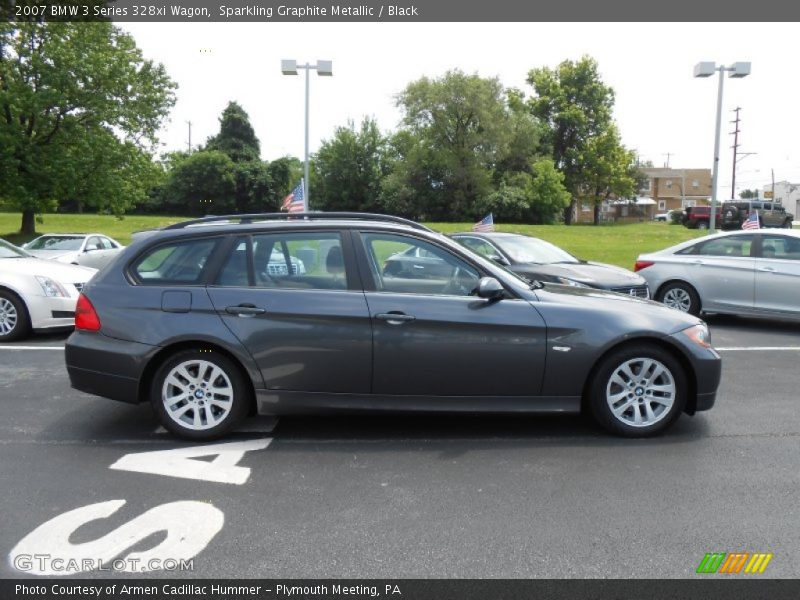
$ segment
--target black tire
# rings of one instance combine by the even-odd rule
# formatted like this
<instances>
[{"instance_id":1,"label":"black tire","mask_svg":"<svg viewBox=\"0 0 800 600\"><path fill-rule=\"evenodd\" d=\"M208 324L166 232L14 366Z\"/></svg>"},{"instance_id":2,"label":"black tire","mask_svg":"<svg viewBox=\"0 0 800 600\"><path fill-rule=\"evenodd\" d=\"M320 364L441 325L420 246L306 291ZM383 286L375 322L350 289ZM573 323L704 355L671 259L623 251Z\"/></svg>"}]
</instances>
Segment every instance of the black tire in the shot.
<instances>
[{"instance_id":1,"label":"black tire","mask_svg":"<svg viewBox=\"0 0 800 600\"><path fill-rule=\"evenodd\" d=\"M657 346L645 344L639 344L621 348L604 358L595 370L589 389L588 405L592 415L598 424L611 433L625 437L649 437L659 434L671 426L680 415L686 404L688 387L686 374L680 362L669 352ZM626 376L627 371L634 375L632 380ZM621 385L632 381L633 385ZM638 418L640 424L635 424Z\"/></svg>"},{"instance_id":2,"label":"black tire","mask_svg":"<svg viewBox=\"0 0 800 600\"><path fill-rule=\"evenodd\" d=\"M6 290L0 289L0 342L9 342L21 339L27 336L31 331L30 319L28 311L24 301L15 294Z\"/></svg>"},{"instance_id":3,"label":"black tire","mask_svg":"<svg viewBox=\"0 0 800 600\"><path fill-rule=\"evenodd\" d=\"M705 230L709 229L709 223L705 221L698 221L697 224L697 229L701 230Z\"/></svg>"},{"instance_id":4,"label":"black tire","mask_svg":"<svg viewBox=\"0 0 800 600\"><path fill-rule=\"evenodd\" d=\"M670 307L690 314L696 316L700 314L702 307L699 296L694 288L687 283L676 281L666 283L659 289L656 295L656 300Z\"/></svg>"},{"instance_id":5,"label":"black tire","mask_svg":"<svg viewBox=\"0 0 800 600\"><path fill-rule=\"evenodd\" d=\"M177 436L192 440L209 440L217 438L232 430L247 413L251 402L251 391L238 364L219 352L212 350L191 349L180 351L166 359L155 372L150 389L151 404L162 425ZM192 379L178 373L170 381L180 383L181 387L167 381L173 371L183 365L183 372ZM211 393L211 383L215 384L216 392ZM173 402L167 402L165 397L171 397ZM168 403L173 409L167 408Z\"/></svg>"},{"instance_id":6,"label":"black tire","mask_svg":"<svg viewBox=\"0 0 800 600\"><path fill-rule=\"evenodd\" d=\"M791 229L793 225L791 219L786 219L783 225L783 228L790 229Z\"/></svg>"}]
</instances>

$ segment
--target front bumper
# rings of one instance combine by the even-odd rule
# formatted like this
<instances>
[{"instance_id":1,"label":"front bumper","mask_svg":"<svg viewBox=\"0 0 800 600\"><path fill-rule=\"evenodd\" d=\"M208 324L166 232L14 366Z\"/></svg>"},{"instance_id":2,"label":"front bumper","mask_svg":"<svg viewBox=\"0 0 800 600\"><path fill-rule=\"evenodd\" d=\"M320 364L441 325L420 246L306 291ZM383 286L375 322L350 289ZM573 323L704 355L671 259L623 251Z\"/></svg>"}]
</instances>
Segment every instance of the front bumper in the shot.
<instances>
[{"instance_id":1,"label":"front bumper","mask_svg":"<svg viewBox=\"0 0 800 600\"><path fill-rule=\"evenodd\" d=\"M112 338L99 333L80 331L76 331L68 338L65 348L65 358L71 386L80 391L128 403L138 403L140 399L139 389L142 375L149 358L158 351L158 347Z\"/></svg>"},{"instance_id":2,"label":"front bumper","mask_svg":"<svg viewBox=\"0 0 800 600\"><path fill-rule=\"evenodd\" d=\"M70 327L74 327L74 316L77 300L77 295L74 297L49 297L40 295L26 298L26 304L29 312L32 328L36 330L43 329Z\"/></svg>"}]
</instances>

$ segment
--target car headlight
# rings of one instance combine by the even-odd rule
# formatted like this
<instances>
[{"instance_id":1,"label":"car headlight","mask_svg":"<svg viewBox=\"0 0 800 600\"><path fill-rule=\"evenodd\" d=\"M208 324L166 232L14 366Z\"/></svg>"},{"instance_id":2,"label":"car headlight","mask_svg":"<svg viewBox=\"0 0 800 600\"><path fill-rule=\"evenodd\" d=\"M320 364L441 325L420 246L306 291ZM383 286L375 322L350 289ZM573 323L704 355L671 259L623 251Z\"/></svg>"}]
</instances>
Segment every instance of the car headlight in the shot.
<instances>
[{"instance_id":1,"label":"car headlight","mask_svg":"<svg viewBox=\"0 0 800 600\"><path fill-rule=\"evenodd\" d=\"M574 280L562 277L556 277L556 281L561 284L570 286L575 287L587 288L592 287L585 284Z\"/></svg>"},{"instance_id":2,"label":"car headlight","mask_svg":"<svg viewBox=\"0 0 800 600\"><path fill-rule=\"evenodd\" d=\"M41 287L45 295L49 297L68 297L68 294L62 285L54 280L44 276L35 276Z\"/></svg>"},{"instance_id":3,"label":"car headlight","mask_svg":"<svg viewBox=\"0 0 800 600\"><path fill-rule=\"evenodd\" d=\"M710 334L708 328L705 324L699 324L682 331L693 342L704 348L711 348Z\"/></svg>"}]
</instances>

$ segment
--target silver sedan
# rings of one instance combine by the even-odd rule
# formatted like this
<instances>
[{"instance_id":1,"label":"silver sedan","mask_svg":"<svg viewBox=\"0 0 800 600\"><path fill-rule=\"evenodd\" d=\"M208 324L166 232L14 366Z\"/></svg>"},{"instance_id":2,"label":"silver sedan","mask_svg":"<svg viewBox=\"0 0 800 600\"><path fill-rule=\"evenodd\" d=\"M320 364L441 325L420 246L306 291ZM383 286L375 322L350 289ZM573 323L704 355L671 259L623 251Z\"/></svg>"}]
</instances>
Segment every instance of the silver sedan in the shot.
<instances>
[{"instance_id":1,"label":"silver sedan","mask_svg":"<svg viewBox=\"0 0 800 600\"><path fill-rule=\"evenodd\" d=\"M747 230L715 234L679 244L658 252L639 255L634 269L646 279L655 299L673 308L696 315L702 312L800 319L800 230Z\"/></svg>"}]
</instances>

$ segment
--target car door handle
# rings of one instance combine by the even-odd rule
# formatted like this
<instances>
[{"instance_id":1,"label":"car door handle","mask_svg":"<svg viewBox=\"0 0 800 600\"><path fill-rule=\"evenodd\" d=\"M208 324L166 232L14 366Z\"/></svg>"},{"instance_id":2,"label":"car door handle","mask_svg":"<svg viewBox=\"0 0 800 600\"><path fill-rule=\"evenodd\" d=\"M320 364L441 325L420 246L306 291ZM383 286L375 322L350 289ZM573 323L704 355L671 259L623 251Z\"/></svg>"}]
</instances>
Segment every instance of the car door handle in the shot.
<instances>
[{"instance_id":1,"label":"car door handle","mask_svg":"<svg viewBox=\"0 0 800 600\"><path fill-rule=\"evenodd\" d=\"M235 306L230 306L226 307L225 311L230 314L246 317L251 317L256 315L265 313L266 309L257 307L251 304L242 304Z\"/></svg>"},{"instance_id":2,"label":"car door handle","mask_svg":"<svg viewBox=\"0 0 800 600\"><path fill-rule=\"evenodd\" d=\"M772 273L776 272L776 269L772 267L758 267L758 270L764 272L768 272Z\"/></svg>"},{"instance_id":3,"label":"car door handle","mask_svg":"<svg viewBox=\"0 0 800 600\"><path fill-rule=\"evenodd\" d=\"M401 325L407 322L414 321L416 317L399 312L392 312L388 313L380 313L375 315L376 319L385 321L389 324L394 325Z\"/></svg>"}]
</instances>

